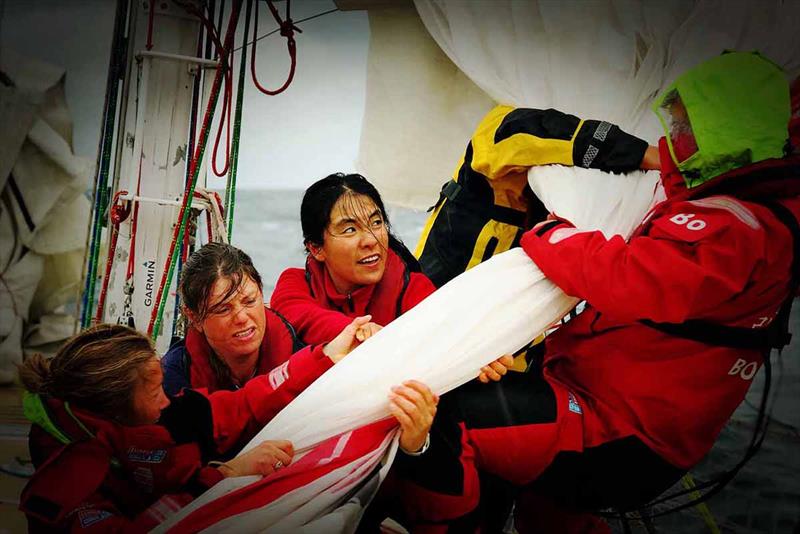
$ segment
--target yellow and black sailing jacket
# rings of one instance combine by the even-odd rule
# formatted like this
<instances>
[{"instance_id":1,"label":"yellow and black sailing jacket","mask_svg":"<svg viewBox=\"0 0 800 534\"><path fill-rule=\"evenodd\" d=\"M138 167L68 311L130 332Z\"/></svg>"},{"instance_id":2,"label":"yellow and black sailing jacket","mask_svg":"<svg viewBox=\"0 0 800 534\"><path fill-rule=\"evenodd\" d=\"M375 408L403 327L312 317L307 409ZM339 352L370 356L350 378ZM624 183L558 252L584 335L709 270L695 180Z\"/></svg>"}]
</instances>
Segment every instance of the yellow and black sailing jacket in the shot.
<instances>
[{"instance_id":1,"label":"yellow and black sailing jacket","mask_svg":"<svg viewBox=\"0 0 800 534\"><path fill-rule=\"evenodd\" d=\"M547 211L543 204L534 196L527 183L527 171L531 166L549 164L575 165L615 172L625 172L639 168L647 146L646 142L622 131L619 127L604 121L586 120L551 109L544 110L496 106L479 124L452 179L444 184L439 199L425 225L415 252L425 273L438 288L459 274L496 254L517 246L528 221L531 225L546 217Z\"/></svg>"}]
</instances>

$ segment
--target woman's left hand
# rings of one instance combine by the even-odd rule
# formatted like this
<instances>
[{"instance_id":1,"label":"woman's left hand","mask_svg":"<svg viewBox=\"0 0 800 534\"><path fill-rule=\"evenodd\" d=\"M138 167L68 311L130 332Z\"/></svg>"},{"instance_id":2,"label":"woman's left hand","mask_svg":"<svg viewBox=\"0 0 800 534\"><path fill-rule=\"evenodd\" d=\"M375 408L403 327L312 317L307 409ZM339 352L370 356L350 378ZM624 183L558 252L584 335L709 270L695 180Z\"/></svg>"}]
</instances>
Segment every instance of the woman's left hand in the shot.
<instances>
[{"instance_id":1,"label":"woman's left hand","mask_svg":"<svg viewBox=\"0 0 800 534\"><path fill-rule=\"evenodd\" d=\"M514 363L514 357L510 354L506 354L486 366L481 368L478 378L482 383L489 383L489 381L498 381L507 373L508 369L512 367Z\"/></svg>"},{"instance_id":2,"label":"woman's left hand","mask_svg":"<svg viewBox=\"0 0 800 534\"><path fill-rule=\"evenodd\" d=\"M392 387L389 396L390 402L389 407L392 414L401 425L400 446L404 451L412 453L419 451L423 446L432 424L437 408L439 397L432 392L428 386L416 380L409 380L398 386Z\"/></svg>"}]
</instances>

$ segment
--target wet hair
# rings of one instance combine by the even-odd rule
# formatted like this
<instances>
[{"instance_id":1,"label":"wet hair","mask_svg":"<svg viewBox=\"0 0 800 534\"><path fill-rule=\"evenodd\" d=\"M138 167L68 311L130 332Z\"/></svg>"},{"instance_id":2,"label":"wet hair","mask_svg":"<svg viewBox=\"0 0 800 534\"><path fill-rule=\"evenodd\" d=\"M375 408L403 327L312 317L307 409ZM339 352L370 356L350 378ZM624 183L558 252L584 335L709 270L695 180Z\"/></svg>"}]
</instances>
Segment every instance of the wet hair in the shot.
<instances>
[{"instance_id":1,"label":"wet hair","mask_svg":"<svg viewBox=\"0 0 800 534\"><path fill-rule=\"evenodd\" d=\"M224 296L217 304L222 304L238 291L248 277L256 283L259 289L263 289L262 280L251 259L245 252L229 244L212 242L205 245L190 256L182 268L178 290L184 306L194 315L197 320L201 320L214 310L215 306L209 307L208 300L214 283L221 278L229 280L230 284Z\"/></svg>"},{"instance_id":2,"label":"wet hair","mask_svg":"<svg viewBox=\"0 0 800 534\"><path fill-rule=\"evenodd\" d=\"M307 252L309 245L321 246L324 242L324 233L330 222L331 213L335 204L343 197L349 197L351 201L348 207L351 212L355 213L359 211L353 198L359 195L363 195L371 199L380 212L387 230L389 239L389 248L399 255L411 270L419 272L420 268L418 262L400 239L393 235L390 222L382 199L376 188L364 176L357 174L334 173L329 175L313 184L306 190L301 203L301 223L305 247Z\"/></svg>"},{"instance_id":3,"label":"wet hair","mask_svg":"<svg viewBox=\"0 0 800 534\"><path fill-rule=\"evenodd\" d=\"M76 335L67 341L52 359L47 359L40 354L35 354L24 361L18 368L21 382L28 392L50 396L105 417L125 423L133 418L133 399L136 386L142 379L143 366L157 356L149 338L127 326L106 324L98 324Z\"/></svg>"}]
</instances>

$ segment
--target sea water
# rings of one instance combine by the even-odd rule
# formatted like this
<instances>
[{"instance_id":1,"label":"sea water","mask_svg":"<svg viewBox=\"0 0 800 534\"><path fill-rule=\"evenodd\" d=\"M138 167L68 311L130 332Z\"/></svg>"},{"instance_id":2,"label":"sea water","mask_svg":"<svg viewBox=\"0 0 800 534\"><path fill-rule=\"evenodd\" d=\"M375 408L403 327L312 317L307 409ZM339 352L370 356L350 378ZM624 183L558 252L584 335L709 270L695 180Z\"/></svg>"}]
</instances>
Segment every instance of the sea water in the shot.
<instances>
[{"instance_id":1,"label":"sea water","mask_svg":"<svg viewBox=\"0 0 800 534\"><path fill-rule=\"evenodd\" d=\"M772 392L778 392L772 411L773 419L761 450L723 491L707 503L717 525L723 532L744 533L772 533L797 532L800 527L800 421L800 305L794 305L791 328L795 333L793 342L780 357L773 353L773 377ZM250 255L263 280L265 297L268 301L280 272L289 267L303 267L305 259L299 213L302 190L242 190L237 194L232 242ZM751 438L763 387L763 371L756 376L747 398L723 430L713 450L692 472L696 482L707 480L735 465L742 457ZM428 213L387 205L393 233L413 251ZM658 532L679 533L712 532L695 508L656 519L655 526ZM645 532L644 525L634 522L633 531ZM622 527L611 520L613 530L622 531ZM698 412L708 408L697 405Z\"/></svg>"}]
</instances>

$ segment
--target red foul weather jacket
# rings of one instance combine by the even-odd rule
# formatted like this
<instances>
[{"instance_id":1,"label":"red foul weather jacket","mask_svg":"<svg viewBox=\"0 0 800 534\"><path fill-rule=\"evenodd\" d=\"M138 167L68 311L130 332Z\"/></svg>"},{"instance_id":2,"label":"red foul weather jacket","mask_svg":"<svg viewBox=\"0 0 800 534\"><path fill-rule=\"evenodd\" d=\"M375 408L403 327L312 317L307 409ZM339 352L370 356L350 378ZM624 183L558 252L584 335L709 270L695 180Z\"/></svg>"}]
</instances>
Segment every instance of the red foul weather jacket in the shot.
<instances>
[{"instance_id":1,"label":"red foul weather jacket","mask_svg":"<svg viewBox=\"0 0 800 534\"><path fill-rule=\"evenodd\" d=\"M163 411L159 424L126 426L73 407L69 409L58 399L42 398L49 420L69 438L69 443L64 444L38 424L32 425L29 442L36 471L22 493L20 508L27 515L30 532L145 532L223 478L219 470L203 466L210 457L225 451L238 442L250 428L263 426L304 389L333 364L323 353L321 347L308 348L297 353L288 361L267 375L257 376L238 391L220 391L206 396L190 389L172 400L171 405Z\"/></svg>"},{"instance_id":2,"label":"red foul weather jacket","mask_svg":"<svg viewBox=\"0 0 800 534\"><path fill-rule=\"evenodd\" d=\"M717 346L672 335L642 322L681 323L690 320L749 329L764 328L772 322L790 290L793 241L791 232L766 205L746 199L762 198L777 200L797 218L800 213L800 191L785 180L780 184L754 180L746 195L735 188L757 165L736 170L688 191L661 139L662 180L668 199L656 206L628 242L618 235L608 239L596 231L579 231L567 223L556 225L537 237L536 230L526 233L520 244L546 275L568 294L587 300L587 309L548 339L544 366L547 379L564 385L582 400L584 407L584 446L589 447L633 434L666 460L680 468L692 467L709 451L719 431L743 399L755 373L763 362L762 350ZM768 160L797 185L797 160Z\"/></svg>"},{"instance_id":3,"label":"red foul weather jacket","mask_svg":"<svg viewBox=\"0 0 800 534\"><path fill-rule=\"evenodd\" d=\"M239 388L229 380L226 384L218 379L211 366L212 349L206 340L205 335L194 328L189 328L185 339L173 344L161 360L164 377L164 389L168 395L176 395L184 388L206 388L210 393L221 389L234 390ZM259 356L255 376L264 374L288 360L291 355L303 346L297 338L291 325L278 314L265 306L265 330L259 352Z\"/></svg>"},{"instance_id":4,"label":"red foul weather jacket","mask_svg":"<svg viewBox=\"0 0 800 534\"><path fill-rule=\"evenodd\" d=\"M295 328L300 339L307 343L323 343L331 340L356 317L371 314L373 322L385 326L406 311L412 308L435 290L433 284L424 274L410 271L401 258L389 249L384 275L378 284L365 286L345 295L339 294L323 264L309 257L305 269L291 268L284 271L279 278L271 299L271 306L285 317Z\"/></svg>"}]
</instances>

